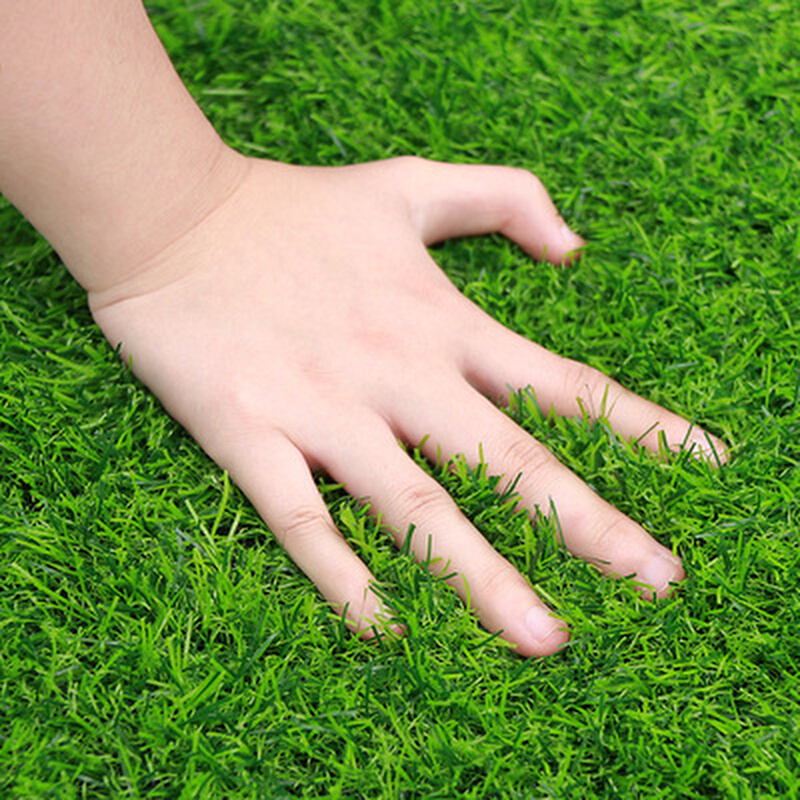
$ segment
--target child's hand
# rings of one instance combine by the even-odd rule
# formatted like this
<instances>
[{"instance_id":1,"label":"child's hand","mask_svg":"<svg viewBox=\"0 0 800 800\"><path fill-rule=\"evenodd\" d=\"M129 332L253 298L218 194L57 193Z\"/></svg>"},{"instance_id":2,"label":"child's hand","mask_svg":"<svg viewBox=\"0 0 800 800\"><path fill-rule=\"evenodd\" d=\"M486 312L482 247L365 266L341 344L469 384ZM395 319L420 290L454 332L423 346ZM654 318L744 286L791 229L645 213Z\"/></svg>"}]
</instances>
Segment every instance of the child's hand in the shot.
<instances>
[{"instance_id":1,"label":"child's hand","mask_svg":"<svg viewBox=\"0 0 800 800\"><path fill-rule=\"evenodd\" d=\"M528 173L507 168L442 165L411 158L342 168L304 168L250 161L236 193L125 281L89 297L96 320L145 383L246 493L283 546L355 629L366 630L382 613L367 569L336 530L312 479L312 470L322 467L354 496L367 499L399 543L414 524L413 550L422 559L430 553L438 568L459 573L451 583L463 595L465 582L483 625L517 645L521 655L554 653L569 637L562 622L552 617L521 575L473 527L442 488L416 466L397 442L420 443L429 459L461 453L477 465L480 447L491 473L522 477L516 486L527 509L556 507L569 549L611 575L634 575L661 596L685 576L678 559L636 524L601 499L486 398L504 398L508 385L533 387L542 406L566 415L604 408L618 433L657 448L659 430L673 448L685 441L707 452L711 441L722 453L722 445L679 417L627 391L598 372L555 355L503 328L461 295L431 260L425 246L448 237L501 231L535 256L561 262L582 245L561 220L540 183Z\"/></svg>"}]
</instances>

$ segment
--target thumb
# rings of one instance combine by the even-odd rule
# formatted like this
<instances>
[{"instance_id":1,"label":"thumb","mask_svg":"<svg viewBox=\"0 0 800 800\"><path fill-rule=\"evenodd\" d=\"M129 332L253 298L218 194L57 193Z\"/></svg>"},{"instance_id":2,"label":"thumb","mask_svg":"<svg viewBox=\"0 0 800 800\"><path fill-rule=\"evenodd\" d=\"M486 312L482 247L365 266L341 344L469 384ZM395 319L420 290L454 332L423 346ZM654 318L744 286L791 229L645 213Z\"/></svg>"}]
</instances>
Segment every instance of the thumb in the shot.
<instances>
[{"instance_id":1,"label":"thumb","mask_svg":"<svg viewBox=\"0 0 800 800\"><path fill-rule=\"evenodd\" d=\"M554 263L574 260L586 242L570 229L558 212L542 183L533 173L522 169L498 166L446 164L417 158L401 159L404 165L402 180L414 221L425 244L429 245L449 238L498 232L512 240L537 259L545 258Z\"/></svg>"}]
</instances>

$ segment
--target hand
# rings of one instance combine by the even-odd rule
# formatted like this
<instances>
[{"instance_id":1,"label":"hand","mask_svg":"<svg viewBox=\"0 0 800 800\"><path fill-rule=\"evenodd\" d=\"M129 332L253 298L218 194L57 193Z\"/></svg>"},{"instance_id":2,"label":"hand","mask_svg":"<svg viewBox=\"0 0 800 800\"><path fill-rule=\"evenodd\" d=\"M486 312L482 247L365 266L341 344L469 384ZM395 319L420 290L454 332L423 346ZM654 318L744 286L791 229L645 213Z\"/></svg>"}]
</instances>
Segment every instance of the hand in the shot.
<instances>
[{"instance_id":1,"label":"hand","mask_svg":"<svg viewBox=\"0 0 800 800\"><path fill-rule=\"evenodd\" d=\"M480 448L490 471L514 479L525 509L556 507L568 549L611 575L632 575L661 596L684 577L680 561L636 524L605 502L487 399L506 396L508 388L532 385L542 406L568 416L602 408L618 432L656 450L660 431L673 448L687 442L703 453L723 445L681 418L623 389L599 372L553 354L507 330L465 299L432 261L425 246L450 237L500 231L533 255L559 262L571 258L583 242L566 227L539 181L527 172L507 168L446 165L411 158L339 168L310 168L247 160L238 189L191 230L129 273L131 278L89 296L99 326L168 409L245 492L283 546L354 630L367 632L382 612L369 572L336 529L312 479L312 471L322 467L354 497L367 498L399 544L414 524L413 552L457 574L451 584L462 593L465 580L482 625L516 644L520 655L555 653L569 638L563 622L552 617L525 580L464 517L447 493L414 464L397 441L420 444L426 457L463 455L477 466Z\"/></svg>"}]
</instances>

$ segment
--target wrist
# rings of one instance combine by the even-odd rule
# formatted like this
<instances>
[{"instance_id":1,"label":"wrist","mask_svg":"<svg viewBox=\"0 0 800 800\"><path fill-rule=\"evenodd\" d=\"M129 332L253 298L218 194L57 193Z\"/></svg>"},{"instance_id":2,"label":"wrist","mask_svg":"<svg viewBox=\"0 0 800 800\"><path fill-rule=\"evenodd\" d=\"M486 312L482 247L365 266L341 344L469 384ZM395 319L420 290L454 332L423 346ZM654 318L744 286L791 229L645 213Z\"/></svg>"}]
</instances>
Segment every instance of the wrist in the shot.
<instances>
[{"instance_id":1,"label":"wrist","mask_svg":"<svg viewBox=\"0 0 800 800\"><path fill-rule=\"evenodd\" d=\"M251 161L219 140L182 174L175 175L171 187L164 186L153 194L146 208L131 203L120 212L123 224L108 228L101 224L94 227L98 234L96 238L85 243L77 260L64 259L65 265L87 291L93 308L108 305L125 298L154 290L179 276L169 274L175 268L173 261L165 257L185 237L231 198L242 184L250 168ZM111 236L106 235L107 230L114 232Z\"/></svg>"}]
</instances>

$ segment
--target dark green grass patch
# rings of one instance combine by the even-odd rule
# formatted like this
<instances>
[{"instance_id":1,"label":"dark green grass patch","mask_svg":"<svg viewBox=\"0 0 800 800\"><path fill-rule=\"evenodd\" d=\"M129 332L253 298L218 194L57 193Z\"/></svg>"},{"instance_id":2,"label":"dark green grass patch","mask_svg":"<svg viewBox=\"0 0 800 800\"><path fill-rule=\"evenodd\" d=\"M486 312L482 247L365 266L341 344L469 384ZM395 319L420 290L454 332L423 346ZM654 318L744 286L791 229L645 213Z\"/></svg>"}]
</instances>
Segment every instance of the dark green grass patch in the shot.
<instances>
[{"instance_id":1,"label":"dark green grass patch","mask_svg":"<svg viewBox=\"0 0 800 800\"><path fill-rule=\"evenodd\" d=\"M523 661L480 627L447 586L392 548L361 507L321 482L339 526L373 570L407 637L364 642L351 637L273 540L244 498L120 365L92 324L80 290L12 208L0 207L0 587L0 793L4 797L231 797L788 798L800 796L800 626L798 522L800 518L800 353L798 107L800 19L791 0L745 0L701 5L675 0L522 0L512 3L159 1L148 4L155 22L191 91L229 142L249 153L293 162L335 165L411 153L439 159L519 165L539 173L573 226L592 240L586 257L570 270L530 263L514 246L492 237L445 244L434 253L464 293L510 327L561 353L600 367L630 387L731 441L733 461L721 471L683 456L660 461L615 438L604 424L547 419L526 394L508 411L599 492L682 554L690 579L674 598L653 603L641 601L629 583L605 581L559 547L557 521L525 519L485 472L430 466L471 518L573 627L567 651L544 661Z\"/></svg>"}]
</instances>

